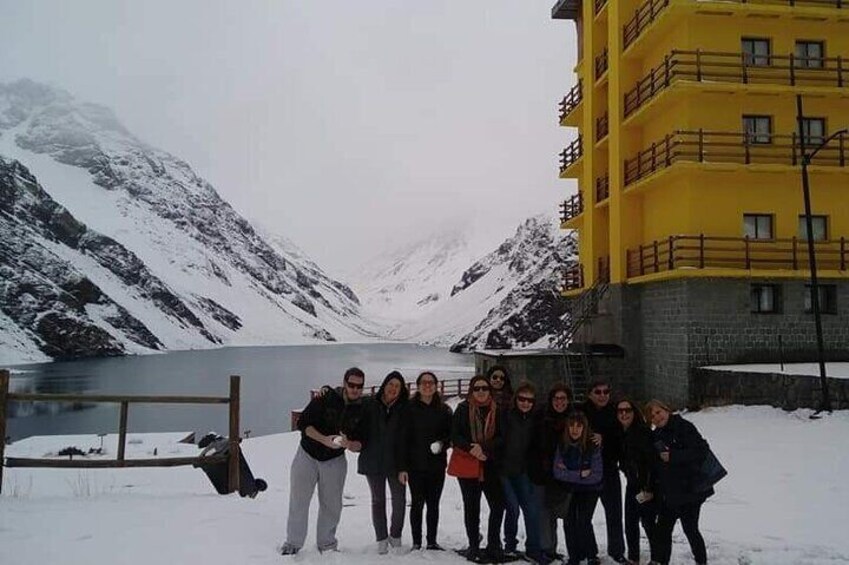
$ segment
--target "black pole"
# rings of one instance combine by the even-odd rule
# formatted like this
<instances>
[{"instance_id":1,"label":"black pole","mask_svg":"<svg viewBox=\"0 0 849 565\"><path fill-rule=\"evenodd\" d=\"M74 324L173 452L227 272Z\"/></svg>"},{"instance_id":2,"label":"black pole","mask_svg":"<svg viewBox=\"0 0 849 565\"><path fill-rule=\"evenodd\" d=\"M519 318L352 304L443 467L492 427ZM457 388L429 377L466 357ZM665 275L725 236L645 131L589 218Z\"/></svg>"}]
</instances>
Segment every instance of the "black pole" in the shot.
<instances>
[{"instance_id":1,"label":"black pole","mask_svg":"<svg viewBox=\"0 0 849 565\"><path fill-rule=\"evenodd\" d=\"M827 374L824 356L824 345L819 296L819 290L813 233L813 228L808 168L810 157L807 152L803 123L802 96L797 94L796 98L797 112L797 127L799 135L800 150L802 165L802 184L804 200L807 241L810 272L810 283L811 302L815 323L817 346L817 352L822 392L819 412L826 411L831 412L831 404L829 395ZM822 145L814 151L818 150Z\"/></svg>"}]
</instances>

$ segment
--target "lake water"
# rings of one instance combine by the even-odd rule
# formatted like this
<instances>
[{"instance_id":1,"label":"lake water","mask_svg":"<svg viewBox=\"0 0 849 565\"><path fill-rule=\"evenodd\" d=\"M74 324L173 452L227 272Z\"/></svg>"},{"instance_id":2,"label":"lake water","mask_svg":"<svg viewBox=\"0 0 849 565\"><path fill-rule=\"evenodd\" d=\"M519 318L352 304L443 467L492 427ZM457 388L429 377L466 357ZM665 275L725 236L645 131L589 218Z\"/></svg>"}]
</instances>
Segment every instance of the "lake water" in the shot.
<instances>
[{"instance_id":1,"label":"lake water","mask_svg":"<svg viewBox=\"0 0 849 565\"><path fill-rule=\"evenodd\" d=\"M432 370L443 380L473 375L474 360L472 355L451 353L445 349L404 344L332 344L327 345L261 347L236 347L211 350L174 352L166 354L12 366L11 389L15 392L163 395L229 396L229 375L241 375L241 429L257 436L290 430L290 411L304 407L309 398L309 391L324 384L340 385L346 368L358 365L366 374L366 385L379 384L388 372L398 369L410 382L424 369ZM34 435L93 433L118 433L119 410L118 404L99 404L84 406L50 403L18 403L11 406L11 417L7 424L7 434L15 440ZM194 431L200 433L213 430L226 435L229 425L227 405L170 405L130 404L128 415L128 432Z\"/></svg>"}]
</instances>

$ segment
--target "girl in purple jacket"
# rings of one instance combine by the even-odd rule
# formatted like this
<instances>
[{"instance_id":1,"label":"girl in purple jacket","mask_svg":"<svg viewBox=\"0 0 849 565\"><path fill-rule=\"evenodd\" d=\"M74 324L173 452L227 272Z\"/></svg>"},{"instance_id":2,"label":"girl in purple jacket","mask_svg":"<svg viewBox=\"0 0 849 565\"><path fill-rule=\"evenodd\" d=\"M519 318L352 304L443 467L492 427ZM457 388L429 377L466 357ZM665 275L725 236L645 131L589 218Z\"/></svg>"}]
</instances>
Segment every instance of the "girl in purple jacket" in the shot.
<instances>
[{"instance_id":1,"label":"girl in purple jacket","mask_svg":"<svg viewBox=\"0 0 849 565\"><path fill-rule=\"evenodd\" d=\"M589 564L599 564L598 550L593 533L592 519L602 486L603 472L601 452L592 442L590 429L585 415L581 412L576 412L568 416L562 444L558 447L553 468L554 477L565 484L571 492L571 499L565 523L568 558L567 565L576 565L586 558Z\"/></svg>"}]
</instances>

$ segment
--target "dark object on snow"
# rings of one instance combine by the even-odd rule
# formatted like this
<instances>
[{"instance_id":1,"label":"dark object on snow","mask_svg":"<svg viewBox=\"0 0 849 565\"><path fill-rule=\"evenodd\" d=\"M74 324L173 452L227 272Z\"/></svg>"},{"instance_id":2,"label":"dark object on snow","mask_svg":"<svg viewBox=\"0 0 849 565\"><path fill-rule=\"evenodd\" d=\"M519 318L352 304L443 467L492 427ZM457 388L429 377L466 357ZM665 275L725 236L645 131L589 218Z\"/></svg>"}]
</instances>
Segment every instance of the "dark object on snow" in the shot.
<instances>
[{"instance_id":1,"label":"dark object on snow","mask_svg":"<svg viewBox=\"0 0 849 565\"><path fill-rule=\"evenodd\" d=\"M262 479L255 479L253 474L241 450L239 455L240 463L240 482L238 491L241 497L255 498L259 492L267 490L267 482ZM193 465L202 469L208 477L218 493L223 495L229 493L229 466L227 460L207 463L197 463ZM198 447L202 448L201 457L216 455L229 455L229 440L222 436L211 433L203 437L198 443Z\"/></svg>"},{"instance_id":2,"label":"dark object on snow","mask_svg":"<svg viewBox=\"0 0 849 565\"><path fill-rule=\"evenodd\" d=\"M72 459L74 455L85 456L85 452L74 446L70 446L65 448L64 448L58 452L58 456L69 456L70 459Z\"/></svg>"}]
</instances>

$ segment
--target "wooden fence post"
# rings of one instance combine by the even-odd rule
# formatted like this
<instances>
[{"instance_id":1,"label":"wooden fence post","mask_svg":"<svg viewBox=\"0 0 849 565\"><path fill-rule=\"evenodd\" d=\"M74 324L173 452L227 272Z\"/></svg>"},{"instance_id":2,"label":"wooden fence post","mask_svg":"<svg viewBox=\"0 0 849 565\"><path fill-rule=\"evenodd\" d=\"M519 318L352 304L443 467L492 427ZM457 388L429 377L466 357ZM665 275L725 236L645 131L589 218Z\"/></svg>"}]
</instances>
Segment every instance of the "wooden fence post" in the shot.
<instances>
[{"instance_id":1,"label":"wooden fence post","mask_svg":"<svg viewBox=\"0 0 849 565\"><path fill-rule=\"evenodd\" d=\"M122 463L125 459L125 451L127 430L128 410L129 403L125 401L120 403L120 413L119 432L118 445L117 460Z\"/></svg>"},{"instance_id":2,"label":"wooden fence post","mask_svg":"<svg viewBox=\"0 0 849 565\"><path fill-rule=\"evenodd\" d=\"M240 479L239 473L240 453L240 449L239 445L240 437L239 421L240 415L240 376L230 376L229 414L229 491L234 492L239 489Z\"/></svg>"},{"instance_id":3,"label":"wooden fence post","mask_svg":"<svg viewBox=\"0 0 849 565\"><path fill-rule=\"evenodd\" d=\"M0 369L0 494L2 494L3 472L3 468L5 461L4 454L5 450L6 438L7 399L10 379L10 372L5 369Z\"/></svg>"}]
</instances>

